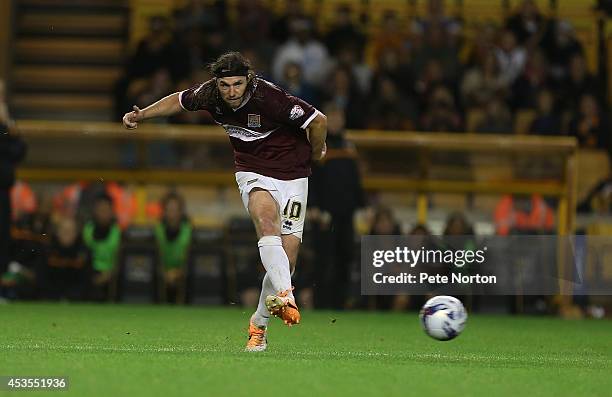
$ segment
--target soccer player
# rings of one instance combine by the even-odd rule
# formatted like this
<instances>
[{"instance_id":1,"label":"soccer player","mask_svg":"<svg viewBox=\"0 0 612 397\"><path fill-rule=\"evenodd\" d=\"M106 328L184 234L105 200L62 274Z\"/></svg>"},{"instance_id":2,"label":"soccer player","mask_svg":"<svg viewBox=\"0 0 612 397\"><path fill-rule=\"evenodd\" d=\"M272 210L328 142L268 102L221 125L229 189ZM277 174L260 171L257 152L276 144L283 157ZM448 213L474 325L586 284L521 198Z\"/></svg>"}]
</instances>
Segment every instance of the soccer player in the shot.
<instances>
[{"instance_id":1,"label":"soccer player","mask_svg":"<svg viewBox=\"0 0 612 397\"><path fill-rule=\"evenodd\" d=\"M207 110L218 124L226 130L234 150L236 180L243 203L255 226L261 260L266 270L258 306L250 321L246 351L264 351L267 346L267 327L270 314L279 317L289 326L300 323L300 316L293 293L291 278L296 262L303 232L311 161L321 159L326 152L327 118L310 104L289 94L274 84L256 76L247 59L237 52L231 52L220 56L211 66L212 79L181 92L174 93L143 109L136 107L124 116L123 123L127 129L137 128L139 122L146 119L174 114L183 111Z\"/></svg>"}]
</instances>

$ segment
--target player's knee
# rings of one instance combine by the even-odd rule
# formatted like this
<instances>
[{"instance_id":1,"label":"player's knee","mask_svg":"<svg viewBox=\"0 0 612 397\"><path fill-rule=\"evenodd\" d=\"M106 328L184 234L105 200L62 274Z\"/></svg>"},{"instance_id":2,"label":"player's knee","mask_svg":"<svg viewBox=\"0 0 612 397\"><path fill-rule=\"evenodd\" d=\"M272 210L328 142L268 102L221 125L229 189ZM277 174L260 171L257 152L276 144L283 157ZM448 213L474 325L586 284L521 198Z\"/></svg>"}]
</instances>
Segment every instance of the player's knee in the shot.
<instances>
[{"instance_id":1,"label":"player's knee","mask_svg":"<svg viewBox=\"0 0 612 397\"><path fill-rule=\"evenodd\" d=\"M256 222L259 230L262 236L275 235L279 235L280 232L278 222L268 217L261 216L256 218Z\"/></svg>"}]
</instances>

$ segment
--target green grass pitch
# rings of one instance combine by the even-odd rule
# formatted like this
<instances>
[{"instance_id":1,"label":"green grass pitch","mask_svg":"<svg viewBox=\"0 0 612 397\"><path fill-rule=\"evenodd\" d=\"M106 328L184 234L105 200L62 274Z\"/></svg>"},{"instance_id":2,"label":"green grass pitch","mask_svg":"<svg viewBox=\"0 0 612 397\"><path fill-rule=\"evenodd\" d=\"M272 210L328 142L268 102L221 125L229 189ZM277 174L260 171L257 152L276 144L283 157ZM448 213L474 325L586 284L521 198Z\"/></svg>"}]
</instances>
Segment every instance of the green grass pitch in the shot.
<instances>
[{"instance_id":1,"label":"green grass pitch","mask_svg":"<svg viewBox=\"0 0 612 397\"><path fill-rule=\"evenodd\" d=\"M612 322L605 320L566 321L552 318L471 315L463 335L451 342L437 342L427 337L421 329L416 313L388 314L353 312L303 312L303 324L289 329L273 318L269 330L269 351L262 353L243 353L249 310L237 308L213 308L113 305L27 304L0 305L0 376L69 376L69 392L54 392L58 396L283 396L513 396L526 397L549 396L612 396ZM49 395L47 391L28 393L28 395ZM0 391L0 396L16 394Z\"/></svg>"}]
</instances>

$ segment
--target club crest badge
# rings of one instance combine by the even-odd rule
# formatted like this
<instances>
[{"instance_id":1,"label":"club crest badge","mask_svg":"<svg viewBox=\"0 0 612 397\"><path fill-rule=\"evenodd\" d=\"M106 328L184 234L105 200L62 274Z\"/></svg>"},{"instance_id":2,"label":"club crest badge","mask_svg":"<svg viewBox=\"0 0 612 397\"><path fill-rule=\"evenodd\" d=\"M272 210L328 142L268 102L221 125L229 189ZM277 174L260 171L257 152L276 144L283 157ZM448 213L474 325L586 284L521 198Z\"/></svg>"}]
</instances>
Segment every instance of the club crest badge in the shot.
<instances>
[{"instance_id":1,"label":"club crest badge","mask_svg":"<svg viewBox=\"0 0 612 397\"><path fill-rule=\"evenodd\" d=\"M248 118L247 125L248 128L256 128L261 127L261 119L259 114L248 114Z\"/></svg>"},{"instance_id":2,"label":"club crest badge","mask_svg":"<svg viewBox=\"0 0 612 397\"><path fill-rule=\"evenodd\" d=\"M292 120L295 120L304 115L304 111L301 106L297 105L296 105L291 109L289 118Z\"/></svg>"}]
</instances>

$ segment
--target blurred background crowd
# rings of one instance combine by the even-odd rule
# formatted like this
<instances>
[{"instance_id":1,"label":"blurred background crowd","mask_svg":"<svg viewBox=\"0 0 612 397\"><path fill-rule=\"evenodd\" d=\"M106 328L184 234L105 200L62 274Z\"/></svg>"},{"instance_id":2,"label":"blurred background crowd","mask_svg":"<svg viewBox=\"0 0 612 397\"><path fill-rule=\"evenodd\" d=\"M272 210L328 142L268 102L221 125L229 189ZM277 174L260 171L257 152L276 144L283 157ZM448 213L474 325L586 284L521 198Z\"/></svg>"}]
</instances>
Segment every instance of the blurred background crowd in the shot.
<instances>
[{"instance_id":1,"label":"blurred background crowd","mask_svg":"<svg viewBox=\"0 0 612 397\"><path fill-rule=\"evenodd\" d=\"M358 15L357 2L337 5L325 32L318 31L317 15L306 14L301 1L288 1L285 14L276 16L260 1L239 1L237 5L238 20L230 21L226 2L191 1L183 8L177 9L172 16L152 16L148 35L139 42L134 53L130 55L123 77L117 86L116 105L117 118L134 104L145 106L162 96L209 80L206 65L227 50L241 50L251 61L258 74L319 107L332 103L345 114L347 129L412 130L435 132L461 132L465 130L494 133L514 133L517 129L530 134L576 136L582 146L608 148L606 85L588 69L584 47L577 38L571 21L545 16L533 0L520 1L502 24L482 22L467 37L463 29L464 22L461 17L452 15L445 0L429 0L424 16L405 21L393 10L383 13L380 30L368 37L363 26L364 15ZM212 123L206 115L186 113L170 119L174 123Z\"/></svg>"}]
</instances>

